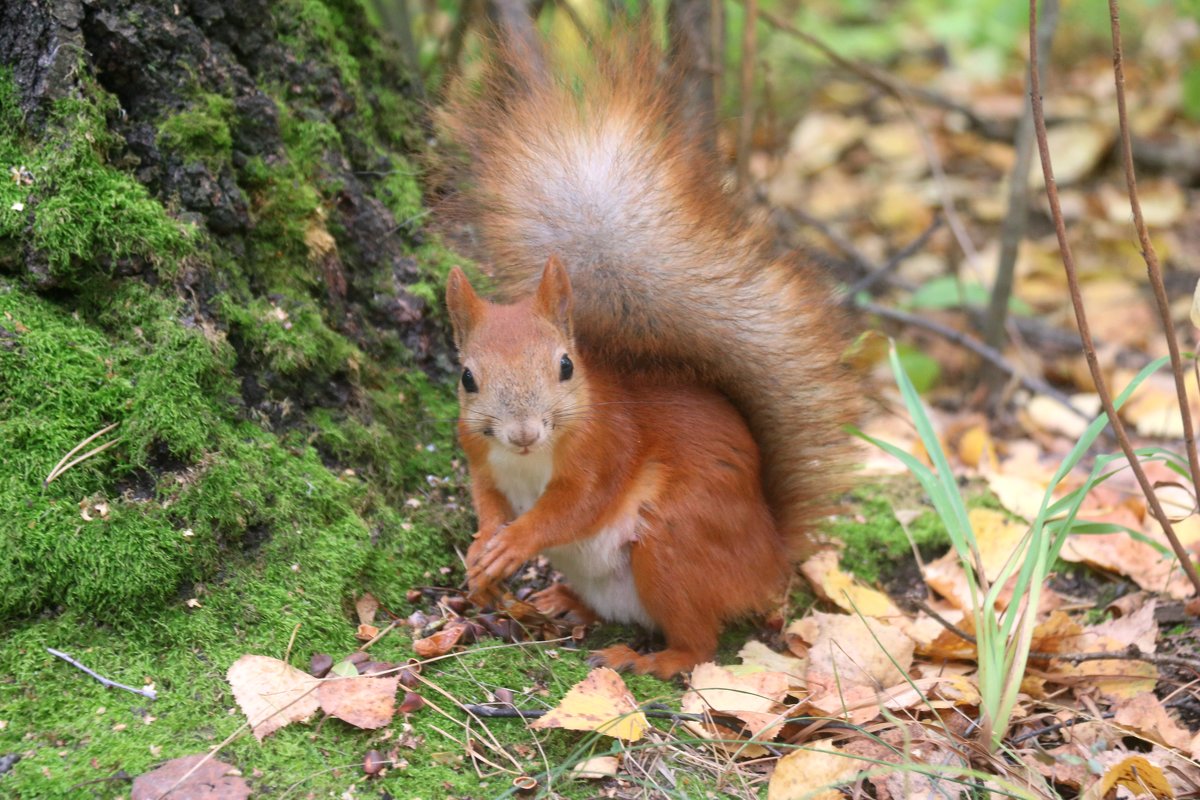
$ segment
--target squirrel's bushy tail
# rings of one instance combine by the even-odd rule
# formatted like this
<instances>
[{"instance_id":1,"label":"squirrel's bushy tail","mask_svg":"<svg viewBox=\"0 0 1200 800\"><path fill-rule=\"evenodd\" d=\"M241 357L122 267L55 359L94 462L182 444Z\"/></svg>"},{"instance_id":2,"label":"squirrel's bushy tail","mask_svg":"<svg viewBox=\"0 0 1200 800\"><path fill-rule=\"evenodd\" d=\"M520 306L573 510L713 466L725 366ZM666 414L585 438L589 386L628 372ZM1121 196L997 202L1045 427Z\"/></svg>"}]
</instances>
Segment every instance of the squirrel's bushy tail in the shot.
<instances>
[{"instance_id":1,"label":"squirrel's bushy tail","mask_svg":"<svg viewBox=\"0 0 1200 800\"><path fill-rule=\"evenodd\" d=\"M453 215L472 226L502 293L510 297L532 292L549 255L558 254L570 272L575 296L575 328L580 347L620 366L654 364L695 374L728 395L744 414L763 452L766 488L780 527L797 553L805 550L812 519L845 484L848 436L841 428L856 417L859 391L840 361L845 342L840 316L816 268L797 259L775 259L767 231L747 221L720 186L718 169L700 143L689 140L673 102L676 93L648 36L618 35L584 66L566 70L521 60L515 52L496 52L479 90L461 90L443 117L443 129L466 150Z\"/></svg>"}]
</instances>

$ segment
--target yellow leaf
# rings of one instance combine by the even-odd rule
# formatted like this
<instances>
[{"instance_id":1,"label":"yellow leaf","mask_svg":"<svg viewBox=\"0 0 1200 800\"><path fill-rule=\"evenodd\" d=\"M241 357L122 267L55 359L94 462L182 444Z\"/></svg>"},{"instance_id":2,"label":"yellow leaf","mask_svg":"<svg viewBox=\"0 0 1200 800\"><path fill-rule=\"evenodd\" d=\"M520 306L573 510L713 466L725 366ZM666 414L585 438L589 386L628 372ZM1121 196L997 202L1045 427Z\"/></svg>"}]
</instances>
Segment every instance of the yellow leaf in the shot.
<instances>
[{"instance_id":1,"label":"yellow leaf","mask_svg":"<svg viewBox=\"0 0 1200 800\"><path fill-rule=\"evenodd\" d=\"M826 741L817 741L811 748L794 751L780 759L768 785L768 800L840 800L842 793L832 787L853 778L865 764Z\"/></svg>"},{"instance_id":2,"label":"yellow leaf","mask_svg":"<svg viewBox=\"0 0 1200 800\"><path fill-rule=\"evenodd\" d=\"M851 575L840 569L838 552L825 549L809 559L801 567L802 572L822 598L853 614L857 613L870 617L901 617L901 612L886 594L861 584Z\"/></svg>"},{"instance_id":3,"label":"yellow leaf","mask_svg":"<svg viewBox=\"0 0 1200 800\"><path fill-rule=\"evenodd\" d=\"M1108 796L1115 787L1119 786L1128 790L1138 797L1149 795L1157 800L1173 800L1175 795L1162 770L1140 755L1134 755L1126 758L1108 770L1100 781L1094 784L1081 796L1083 800L1100 800Z\"/></svg>"},{"instance_id":4,"label":"yellow leaf","mask_svg":"<svg viewBox=\"0 0 1200 800\"><path fill-rule=\"evenodd\" d=\"M649 723L620 677L613 669L602 667L592 670L584 680L574 686L554 709L529 726L536 729L559 728L582 731L592 731L628 741L636 741L642 738Z\"/></svg>"}]
</instances>

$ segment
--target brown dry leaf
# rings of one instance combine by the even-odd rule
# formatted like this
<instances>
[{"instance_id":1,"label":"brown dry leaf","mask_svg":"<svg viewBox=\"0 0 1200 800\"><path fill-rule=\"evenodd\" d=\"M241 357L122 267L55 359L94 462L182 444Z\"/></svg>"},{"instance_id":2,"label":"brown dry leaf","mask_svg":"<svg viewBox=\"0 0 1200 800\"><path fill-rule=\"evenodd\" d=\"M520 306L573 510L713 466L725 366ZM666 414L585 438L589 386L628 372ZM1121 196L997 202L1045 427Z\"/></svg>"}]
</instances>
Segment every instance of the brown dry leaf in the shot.
<instances>
[{"instance_id":1,"label":"brown dry leaf","mask_svg":"<svg viewBox=\"0 0 1200 800\"><path fill-rule=\"evenodd\" d=\"M1177 181L1165 180L1138 181L1137 192L1144 222L1150 227L1170 227L1178 223L1186 210L1187 200ZM1097 194L1106 216L1113 223L1128 224L1132 216L1128 194L1124 189L1109 183L1104 183L1099 187Z\"/></svg>"},{"instance_id":2,"label":"brown dry leaf","mask_svg":"<svg viewBox=\"0 0 1200 800\"><path fill-rule=\"evenodd\" d=\"M169 793L170 800L243 800L251 795L251 787L232 765L210 758L188 775L189 771L206 757L203 753L172 759L156 769L135 778L132 785L131 800L159 800ZM181 784L180 780L185 775L189 776Z\"/></svg>"},{"instance_id":3,"label":"brown dry leaf","mask_svg":"<svg viewBox=\"0 0 1200 800\"><path fill-rule=\"evenodd\" d=\"M1004 473L989 473L986 477L989 488L1005 509L1016 516L1029 521L1035 518L1040 510L1041 504L1046 488L1046 483L1036 479L1013 473L1006 467Z\"/></svg>"},{"instance_id":4,"label":"brown dry leaf","mask_svg":"<svg viewBox=\"0 0 1200 800\"><path fill-rule=\"evenodd\" d=\"M462 624L453 624L431 635L413 642L413 649L421 658L435 658L446 654L456 646L466 630L466 626Z\"/></svg>"},{"instance_id":5,"label":"brown dry leaf","mask_svg":"<svg viewBox=\"0 0 1200 800\"><path fill-rule=\"evenodd\" d=\"M1031 420L1040 430L1053 435L1060 435L1075 441L1081 437L1089 424L1089 420L1077 414L1057 399L1043 395L1035 395L1026 405L1025 410ZM1070 397L1071 405L1092 417L1100 412L1101 404L1099 396L1093 393L1078 393Z\"/></svg>"},{"instance_id":6,"label":"brown dry leaf","mask_svg":"<svg viewBox=\"0 0 1200 800\"><path fill-rule=\"evenodd\" d=\"M318 697L322 710L356 727L364 729L375 729L388 725L395 713L395 696L399 682L399 675L377 677L358 676L345 678L339 677L324 679L318 690Z\"/></svg>"},{"instance_id":7,"label":"brown dry leaf","mask_svg":"<svg viewBox=\"0 0 1200 800\"><path fill-rule=\"evenodd\" d=\"M691 674L689 691L684 694L681 703L682 712L693 714L717 713L738 718L746 725L746 731L730 731L725 725L686 721L684 725L701 737L723 739L745 737L760 740L772 740L782 727L786 712L781 703L789 688L788 675L776 672L757 672L745 675L735 675L730 670L711 663L697 665ZM723 748L735 751L746 757L755 757L766 752L761 746L718 743Z\"/></svg>"},{"instance_id":8,"label":"brown dry leaf","mask_svg":"<svg viewBox=\"0 0 1200 800\"><path fill-rule=\"evenodd\" d=\"M377 611L380 605L378 600L371 593L365 593L356 600L355 606L360 625L373 625Z\"/></svg>"},{"instance_id":9,"label":"brown dry leaf","mask_svg":"<svg viewBox=\"0 0 1200 800\"><path fill-rule=\"evenodd\" d=\"M914 641L897 628L878 620L866 620L857 616L816 612L808 617L792 622L786 630L790 648L795 652L799 642L807 643L810 673L835 676L843 687L859 685L888 686L898 684L912 666Z\"/></svg>"},{"instance_id":10,"label":"brown dry leaf","mask_svg":"<svg viewBox=\"0 0 1200 800\"><path fill-rule=\"evenodd\" d=\"M788 151L781 169L794 175L809 175L833 164L845 150L857 143L871 127L862 116L846 116L839 114L823 112L807 113L790 135Z\"/></svg>"},{"instance_id":11,"label":"brown dry leaf","mask_svg":"<svg viewBox=\"0 0 1200 800\"><path fill-rule=\"evenodd\" d=\"M760 641L750 640L740 649L737 655L742 661L741 674L750 674L754 672L776 672L786 675L792 687L803 685L803 677L807 669L807 661L787 653L778 653Z\"/></svg>"},{"instance_id":12,"label":"brown dry leaf","mask_svg":"<svg viewBox=\"0 0 1200 800\"><path fill-rule=\"evenodd\" d=\"M1142 755L1131 755L1109 768L1101 779L1091 786L1080 796L1082 800L1101 800L1108 797L1118 785L1131 792L1138 798L1151 797L1157 800L1173 800L1175 794L1161 769Z\"/></svg>"},{"instance_id":13,"label":"brown dry leaf","mask_svg":"<svg viewBox=\"0 0 1200 800\"><path fill-rule=\"evenodd\" d=\"M1124 700L1153 689L1158 677L1157 668L1151 663L1126 659L1108 659L1073 664L1068 661L1055 661L1047 678L1056 682L1084 683L1095 686L1104 697L1114 701ZM1129 645L1105 633L1085 629L1062 612L1055 612L1035 629L1031 648L1038 652L1068 654L1078 652L1120 652Z\"/></svg>"},{"instance_id":14,"label":"brown dry leaf","mask_svg":"<svg viewBox=\"0 0 1200 800\"><path fill-rule=\"evenodd\" d=\"M791 708L790 713L844 720L853 725L863 726L880 716L880 695L874 687L865 685L849 686L840 686L836 676L811 670L806 674L806 683L812 694L798 705Z\"/></svg>"},{"instance_id":15,"label":"brown dry leaf","mask_svg":"<svg viewBox=\"0 0 1200 800\"><path fill-rule=\"evenodd\" d=\"M309 719L319 708L316 690L320 680L278 659L256 655L243 655L228 670L227 677L236 700L251 724L255 736L260 742L268 735L290 723Z\"/></svg>"},{"instance_id":16,"label":"brown dry leaf","mask_svg":"<svg viewBox=\"0 0 1200 800\"><path fill-rule=\"evenodd\" d=\"M960 636L955 632L945 628L929 643L922 643L920 651L923 656L936 659L974 661L977 656L976 645ZM958 620L949 620L965 633L969 635L974 635L974 620L972 616L961 611Z\"/></svg>"},{"instance_id":17,"label":"brown dry leaf","mask_svg":"<svg viewBox=\"0 0 1200 800\"><path fill-rule=\"evenodd\" d=\"M1092 172L1107 153L1113 140L1113 126L1087 122L1073 122L1054 126L1047 131L1047 139L1054 168L1055 184L1065 185L1079 181ZM1044 186L1044 177L1041 169L1032 169L1029 174L1029 187L1039 189Z\"/></svg>"},{"instance_id":18,"label":"brown dry leaf","mask_svg":"<svg viewBox=\"0 0 1200 800\"><path fill-rule=\"evenodd\" d=\"M606 666L591 671L584 680L572 687L560 703L547 714L530 724L533 729L559 728L582 731L593 731L612 737L630 741L640 740L648 726L648 721L617 672Z\"/></svg>"},{"instance_id":19,"label":"brown dry leaf","mask_svg":"<svg viewBox=\"0 0 1200 800\"><path fill-rule=\"evenodd\" d=\"M1171 717L1162 703L1151 691L1143 693L1115 705L1113 723L1151 741L1184 753L1190 753L1192 734Z\"/></svg>"},{"instance_id":20,"label":"brown dry leaf","mask_svg":"<svg viewBox=\"0 0 1200 800\"><path fill-rule=\"evenodd\" d=\"M839 800L844 796L833 786L847 782L870 765L830 743L823 740L815 742L810 748L795 750L779 760L769 782L767 798L771 800Z\"/></svg>"},{"instance_id":21,"label":"brown dry leaf","mask_svg":"<svg viewBox=\"0 0 1200 800\"><path fill-rule=\"evenodd\" d=\"M1137 540L1125 533L1072 535L1063 546L1060 556L1066 561L1087 564L1096 568L1128 576L1142 588L1151 591L1165 593L1177 599L1189 596L1192 590L1171 552L1163 552L1146 542ZM1174 526L1185 546L1189 546L1197 540L1191 537L1200 534L1200 525L1180 524ZM1166 538L1153 518L1147 518L1145 526L1150 537L1165 544Z\"/></svg>"},{"instance_id":22,"label":"brown dry leaf","mask_svg":"<svg viewBox=\"0 0 1200 800\"><path fill-rule=\"evenodd\" d=\"M570 771L573 777L591 779L602 779L615 776L619 768L619 758L612 756L597 756L575 764Z\"/></svg>"},{"instance_id":23,"label":"brown dry leaf","mask_svg":"<svg viewBox=\"0 0 1200 800\"><path fill-rule=\"evenodd\" d=\"M924 708L951 708L957 706L977 706L980 702L980 696L973 677L955 674L948 674L910 680L886 690L880 694L879 703L883 708L893 711L905 709Z\"/></svg>"},{"instance_id":24,"label":"brown dry leaf","mask_svg":"<svg viewBox=\"0 0 1200 800\"><path fill-rule=\"evenodd\" d=\"M801 567L801 571L819 596L851 614L858 613L868 617L900 617L902 613L886 594L864 585L851 575L840 568L838 552L832 550L823 550L804 562Z\"/></svg>"}]
</instances>

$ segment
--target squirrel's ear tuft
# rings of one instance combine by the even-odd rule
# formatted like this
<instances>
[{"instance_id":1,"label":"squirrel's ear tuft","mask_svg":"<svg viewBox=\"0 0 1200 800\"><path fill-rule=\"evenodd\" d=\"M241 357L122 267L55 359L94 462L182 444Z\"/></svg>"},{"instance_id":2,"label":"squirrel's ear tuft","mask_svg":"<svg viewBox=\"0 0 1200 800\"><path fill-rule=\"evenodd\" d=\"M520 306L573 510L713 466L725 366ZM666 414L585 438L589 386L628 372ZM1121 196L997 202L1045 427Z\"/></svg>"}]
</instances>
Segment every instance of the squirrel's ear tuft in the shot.
<instances>
[{"instance_id":1,"label":"squirrel's ear tuft","mask_svg":"<svg viewBox=\"0 0 1200 800\"><path fill-rule=\"evenodd\" d=\"M484 304L474 290L465 274L459 267L454 266L448 277L446 291L446 301L452 325L455 346L461 350L464 342L482 314Z\"/></svg>"},{"instance_id":2,"label":"squirrel's ear tuft","mask_svg":"<svg viewBox=\"0 0 1200 800\"><path fill-rule=\"evenodd\" d=\"M551 255L548 259L536 295L536 306L544 316L557 326L569 340L573 336L572 321L573 297L569 278L566 269L557 256Z\"/></svg>"}]
</instances>

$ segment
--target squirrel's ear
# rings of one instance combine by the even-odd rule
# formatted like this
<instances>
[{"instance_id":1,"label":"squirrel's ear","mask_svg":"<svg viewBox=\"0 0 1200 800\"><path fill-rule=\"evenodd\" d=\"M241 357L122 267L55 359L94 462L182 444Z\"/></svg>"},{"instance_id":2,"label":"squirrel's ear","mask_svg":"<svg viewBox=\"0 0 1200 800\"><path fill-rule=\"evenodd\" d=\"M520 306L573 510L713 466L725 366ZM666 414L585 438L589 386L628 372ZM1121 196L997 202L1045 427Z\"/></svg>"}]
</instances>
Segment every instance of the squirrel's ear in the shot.
<instances>
[{"instance_id":1,"label":"squirrel's ear","mask_svg":"<svg viewBox=\"0 0 1200 800\"><path fill-rule=\"evenodd\" d=\"M484 303L476 293L462 270L455 265L448 276L446 292L446 301L452 325L455 346L461 350L465 340L484 311Z\"/></svg>"},{"instance_id":2,"label":"squirrel's ear","mask_svg":"<svg viewBox=\"0 0 1200 800\"><path fill-rule=\"evenodd\" d=\"M548 259L536 295L536 305L543 315L556 325L568 339L572 337L572 317L573 297L569 278L566 269L557 256L551 255Z\"/></svg>"}]
</instances>

